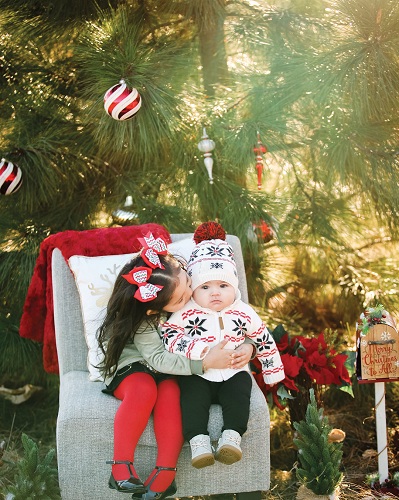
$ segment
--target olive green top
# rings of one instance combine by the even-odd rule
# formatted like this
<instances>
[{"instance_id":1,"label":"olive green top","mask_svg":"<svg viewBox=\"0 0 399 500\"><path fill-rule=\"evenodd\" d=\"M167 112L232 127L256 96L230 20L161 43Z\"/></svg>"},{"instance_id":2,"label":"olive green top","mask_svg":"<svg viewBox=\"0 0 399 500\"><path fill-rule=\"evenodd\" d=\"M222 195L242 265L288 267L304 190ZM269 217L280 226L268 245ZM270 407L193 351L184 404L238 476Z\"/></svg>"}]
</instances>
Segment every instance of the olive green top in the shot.
<instances>
[{"instance_id":1,"label":"olive green top","mask_svg":"<svg viewBox=\"0 0 399 500\"><path fill-rule=\"evenodd\" d=\"M129 364L141 361L146 361L151 367L160 372L169 374L180 375L203 374L203 369L202 360L191 360L181 355L171 353L165 349L159 334L159 333L150 322L143 322L134 336L134 340L126 345L122 352L118 362L117 371ZM105 383L108 387L113 378L115 374L105 379Z\"/></svg>"}]
</instances>

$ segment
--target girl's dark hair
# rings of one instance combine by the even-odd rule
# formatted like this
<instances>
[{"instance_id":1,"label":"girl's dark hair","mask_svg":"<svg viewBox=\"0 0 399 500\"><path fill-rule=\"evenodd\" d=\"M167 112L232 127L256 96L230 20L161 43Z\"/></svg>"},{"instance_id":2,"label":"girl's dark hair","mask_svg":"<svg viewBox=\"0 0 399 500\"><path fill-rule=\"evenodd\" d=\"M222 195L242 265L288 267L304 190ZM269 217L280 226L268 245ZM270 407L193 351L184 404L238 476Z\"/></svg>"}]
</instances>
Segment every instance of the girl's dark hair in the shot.
<instances>
[{"instance_id":1,"label":"girl's dark hair","mask_svg":"<svg viewBox=\"0 0 399 500\"><path fill-rule=\"evenodd\" d=\"M138 253L122 269L118 275L108 304L105 318L97 332L99 346L104 355L104 361L99 367L105 377L112 375L116 371L119 358L126 344L133 341L136 332L141 324L145 321L151 324L156 328L159 322L162 310L169 302L178 284L178 276L183 264L171 254L158 255L165 269L156 268L152 270L148 283L156 284L164 287L158 293L156 298L147 302L141 302L134 297L137 286L128 282L122 275L127 274L135 267L148 266ZM157 311L157 314L146 315L148 310Z\"/></svg>"}]
</instances>

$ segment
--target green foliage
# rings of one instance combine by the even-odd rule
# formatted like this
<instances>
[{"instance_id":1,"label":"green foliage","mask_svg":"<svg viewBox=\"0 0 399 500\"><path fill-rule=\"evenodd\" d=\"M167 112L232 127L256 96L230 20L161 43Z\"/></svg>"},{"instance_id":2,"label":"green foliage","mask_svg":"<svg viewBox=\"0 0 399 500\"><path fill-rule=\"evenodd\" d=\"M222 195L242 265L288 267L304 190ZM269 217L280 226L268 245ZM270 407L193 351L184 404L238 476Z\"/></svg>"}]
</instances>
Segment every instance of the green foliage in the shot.
<instances>
[{"instance_id":1,"label":"green foliage","mask_svg":"<svg viewBox=\"0 0 399 500\"><path fill-rule=\"evenodd\" d=\"M26 382L26 375L25 371L27 366L31 366L29 377L29 382L34 385L42 383L45 374L41 363L42 355L42 350L40 345L36 342L20 337L16 328L12 321L0 318L0 351L2 354L0 357L0 385L4 385L8 388L17 388L23 386Z\"/></svg>"},{"instance_id":2,"label":"green foliage","mask_svg":"<svg viewBox=\"0 0 399 500\"><path fill-rule=\"evenodd\" d=\"M332 428L329 424L327 418L323 416L323 410L318 408L313 389L310 389L310 402L307 406L305 420L298 422L294 422L294 427L299 436L293 440L298 449L298 465L296 470L296 474L299 481L316 494L321 495L325 495L332 494L342 480L343 475L340 471L340 467L342 456L342 443L329 442L328 436Z\"/></svg>"},{"instance_id":3,"label":"green foliage","mask_svg":"<svg viewBox=\"0 0 399 500\"><path fill-rule=\"evenodd\" d=\"M367 308L365 312L361 316L361 320L360 329L363 335L367 334L371 326L377 323L380 323L383 316L384 308L383 304L378 304L374 307Z\"/></svg>"},{"instance_id":4,"label":"green foliage","mask_svg":"<svg viewBox=\"0 0 399 500\"><path fill-rule=\"evenodd\" d=\"M57 474L57 469L52 466L55 454L55 449L50 450L43 459L40 456L37 444L30 438L26 434L22 434L22 440L24 451L24 457L20 459L16 465L16 472L13 480L10 485L5 485L0 491L9 500L57 500L61 498L58 485Z\"/></svg>"}]
</instances>

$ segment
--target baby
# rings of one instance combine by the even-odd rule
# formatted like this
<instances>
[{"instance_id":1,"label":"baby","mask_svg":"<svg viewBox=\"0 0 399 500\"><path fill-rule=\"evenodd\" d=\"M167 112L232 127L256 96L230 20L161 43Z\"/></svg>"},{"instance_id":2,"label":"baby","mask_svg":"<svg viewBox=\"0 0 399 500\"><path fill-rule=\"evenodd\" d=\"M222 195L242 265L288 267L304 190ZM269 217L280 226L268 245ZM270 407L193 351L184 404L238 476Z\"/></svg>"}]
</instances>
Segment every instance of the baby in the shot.
<instances>
[{"instance_id":1,"label":"baby","mask_svg":"<svg viewBox=\"0 0 399 500\"><path fill-rule=\"evenodd\" d=\"M199 226L194 234L195 247L189 259L187 271L192 280L193 295L189 302L181 309L173 314L162 326L162 336L165 347L171 352L177 353L192 359L202 359L209 348L224 339L228 340L227 348L234 349L243 343L246 338L253 342L256 349L256 357L261 361L263 377L266 383L272 385L284 379L284 370L277 346L262 320L252 307L242 301L238 285L237 271L232 247L225 241L226 233L220 224L209 222ZM217 460L225 464L233 464L242 458L241 437L247 429L252 381L248 366L241 369L210 369L201 375L179 377L184 437L190 443L192 454L192 464L196 469L211 465ZM208 431L209 410L212 403L219 403L222 407L224 424L215 454L213 452Z\"/></svg>"}]
</instances>

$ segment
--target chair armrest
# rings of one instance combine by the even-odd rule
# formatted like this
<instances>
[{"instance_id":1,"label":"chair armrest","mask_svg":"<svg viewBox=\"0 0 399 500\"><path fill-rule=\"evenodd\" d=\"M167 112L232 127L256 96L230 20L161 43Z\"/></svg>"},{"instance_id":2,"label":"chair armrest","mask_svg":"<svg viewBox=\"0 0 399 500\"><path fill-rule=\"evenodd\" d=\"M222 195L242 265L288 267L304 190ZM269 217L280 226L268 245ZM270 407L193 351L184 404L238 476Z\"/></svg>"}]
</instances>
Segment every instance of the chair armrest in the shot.
<instances>
[{"instance_id":1,"label":"chair armrest","mask_svg":"<svg viewBox=\"0 0 399 500\"><path fill-rule=\"evenodd\" d=\"M85 339L79 294L72 274L60 250L55 248L52 255L52 276L55 332L60 375L75 370L88 372L87 363L88 350Z\"/></svg>"}]
</instances>

